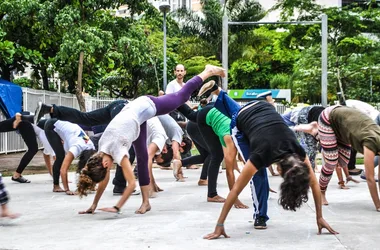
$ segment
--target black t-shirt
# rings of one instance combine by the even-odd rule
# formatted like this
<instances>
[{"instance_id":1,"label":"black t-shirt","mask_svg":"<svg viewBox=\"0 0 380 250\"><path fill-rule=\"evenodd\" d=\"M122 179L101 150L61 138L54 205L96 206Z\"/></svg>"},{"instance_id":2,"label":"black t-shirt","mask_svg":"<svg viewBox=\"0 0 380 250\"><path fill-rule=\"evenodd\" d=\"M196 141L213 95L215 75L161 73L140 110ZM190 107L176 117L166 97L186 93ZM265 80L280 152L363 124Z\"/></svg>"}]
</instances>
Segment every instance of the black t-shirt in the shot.
<instances>
[{"instance_id":1,"label":"black t-shirt","mask_svg":"<svg viewBox=\"0 0 380 250\"><path fill-rule=\"evenodd\" d=\"M269 166L273 163L280 161L285 155L296 153L303 160L306 156L304 149L300 145L296 138L295 134L288 127L272 105L266 102L257 102L256 104L239 113L237 120L237 128L248 138L250 146L250 152L249 159L255 166L258 169Z\"/></svg>"}]
</instances>

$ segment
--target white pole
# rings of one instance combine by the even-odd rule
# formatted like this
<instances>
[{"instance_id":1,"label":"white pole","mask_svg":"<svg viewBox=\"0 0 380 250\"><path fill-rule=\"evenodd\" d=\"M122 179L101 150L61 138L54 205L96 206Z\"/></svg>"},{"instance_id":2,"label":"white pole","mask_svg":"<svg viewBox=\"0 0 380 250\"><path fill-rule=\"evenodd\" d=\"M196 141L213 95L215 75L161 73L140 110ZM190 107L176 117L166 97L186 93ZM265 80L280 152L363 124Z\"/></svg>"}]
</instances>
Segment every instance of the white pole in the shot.
<instances>
[{"instance_id":1,"label":"white pole","mask_svg":"<svg viewBox=\"0 0 380 250\"><path fill-rule=\"evenodd\" d=\"M167 81L167 63L166 46L167 48L166 41L166 11L164 11L163 14L164 18L163 23L163 29L164 33L163 44L163 57L164 61L163 62L164 66L163 71L163 91L166 91Z\"/></svg>"},{"instance_id":2,"label":"white pole","mask_svg":"<svg viewBox=\"0 0 380 250\"><path fill-rule=\"evenodd\" d=\"M225 11L223 16L222 31L222 65L225 70L226 68L226 76L227 77L223 78L222 87L224 90L227 90L228 86L228 17L226 11Z\"/></svg>"},{"instance_id":3,"label":"white pole","mask_svg":"<svg viewBox=\"0 0 380 250\"><path fill-rule=\"evenodd\" d=\"M326 107L327 105L327 93L328 77L327 73L328 69L328 18L326 14L323 14L322 17L322 49L321 47L322 53L322 65L321 69L322 71L321 84L322 84L321 88L322 106Z\"/></svg>"}]
</instances>

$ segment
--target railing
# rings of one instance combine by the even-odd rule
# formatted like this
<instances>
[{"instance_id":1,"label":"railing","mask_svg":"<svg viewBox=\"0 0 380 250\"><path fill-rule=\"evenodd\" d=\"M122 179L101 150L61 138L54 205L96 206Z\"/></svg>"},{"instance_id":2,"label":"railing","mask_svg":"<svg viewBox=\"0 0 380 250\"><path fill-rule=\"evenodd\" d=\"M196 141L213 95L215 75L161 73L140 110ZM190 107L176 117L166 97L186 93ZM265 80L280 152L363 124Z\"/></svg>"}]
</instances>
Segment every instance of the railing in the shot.
<instances>
[{"instance_id":1,"label":"railing","mask_svg":"<svg viewBox=\"0 0 380 250\"><path fill-rule=\"evenodd\" d=\"M67 94L26 88L23 88L23 110L35 113L34 112L38 102L41 101L47 104L55 104L74 108L78 109L79 107L76 96L71 94ZM25 151L27 148L20 135L16 132L8 132L6 133L0 133L0 154L5 154L14 152ZM90 111L101 108L107 106L111 102L115 100L114 98L99 98L95 97L85 96L86 111ZM276 107L277 111L281 114L285 112L286 108L283 104L277 104ZM0 111L0 121L6 119ZM194 105L198 105L198 102L190 102ZM237 102L241 105L243 105L247 102Z\"/></svg>"},{"instance_id":2,"label":"railing","mask_svg":"<svg viewBox=\"0 0 380 250\"><path fill-rule=\"evenodd\" d=\"M71 94L67 94L26 88L22 88L23 94L23 110L28 111L34 113L38 102L41 101L47 104L53 104L65 106L74 108L79 109L79 107L76 96ZM26 146L20 135L16 132L8 132L6 133L0 133L0 154L4 154L16 152L28 150ZM107 105L116 99L110 98L96 98L88 96L85 96L86 110L91 111L96 109L101 108ZM5 116L0 111L0 121L5 120Z\"/></svg>"}]
</instances>

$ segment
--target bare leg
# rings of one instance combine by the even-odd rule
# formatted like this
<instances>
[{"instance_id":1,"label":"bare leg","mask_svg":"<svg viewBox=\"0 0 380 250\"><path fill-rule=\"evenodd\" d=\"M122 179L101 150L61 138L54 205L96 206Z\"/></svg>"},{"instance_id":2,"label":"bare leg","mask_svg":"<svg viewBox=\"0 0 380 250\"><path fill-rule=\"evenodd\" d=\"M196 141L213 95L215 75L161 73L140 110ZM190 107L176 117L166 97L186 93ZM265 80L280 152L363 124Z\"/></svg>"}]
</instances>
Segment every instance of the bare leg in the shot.
<instances>
[{"instance_id":1,"label":"bare leg","mask_svg":"<svg viewBox=\"0 0 380 250\"><path fill-rule=\"evenodd\" d=\"M336 171L338 178L338 184L340 189L349 189L349 188L345 186L345 182L344 182L342 173L342 169L341 167L337 167L336 170Z\"/></svg>"},{"instance_id":2,"label":"bare leg","mask_svg":"<svg viewBox=\"0 0 380 250\"><path fill-rule=\"evenodd\" d=\"M16 113L15 115L15 119L13 123L13 128L16 129L21 121L23 120L21 119L22 117L20 113Z\"/></svg>"},{"instance_id":3,"label":"bare leg","mask_svg":"<svg viewBox=\"0 0 380 250\"><path fill-rule=\"evenodd\" d=\"M141 186L140 189L141 187L142 196L143 200L141 205L139 209L134 212L137 214L144 214L149 211L151 210L151 206L149 202L149 189L150 189L149 185L145 186Z\"/></svg>"},{"instance_id":4,"label":"bare leg","mask_svg":"<svg viewBox=\"0 0 380 250\"><path fill-rule=\"evenodd\" d=\"M325 191L321 191L322 205L328 205L329 204L326 198L326 192Z\"/></svg>"}]
</instances>

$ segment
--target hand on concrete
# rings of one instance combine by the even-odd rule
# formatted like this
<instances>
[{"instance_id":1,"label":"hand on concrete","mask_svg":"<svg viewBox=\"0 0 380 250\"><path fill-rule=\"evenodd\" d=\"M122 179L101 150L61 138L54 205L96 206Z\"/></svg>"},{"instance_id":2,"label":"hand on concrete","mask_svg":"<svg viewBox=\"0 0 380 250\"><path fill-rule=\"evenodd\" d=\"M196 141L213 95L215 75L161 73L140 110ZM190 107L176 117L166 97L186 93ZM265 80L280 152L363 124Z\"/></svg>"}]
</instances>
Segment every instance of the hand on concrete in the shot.
<instances>
[{"instance_id":1,"label":"hand on concrete","mask_svg":"<svg viewBox=\"0 0 380 250\"><path fill-rule=\"evenodd\" d=\"M210 240L212 239L216 239L220 237L222 234L225 238L229 238L231 237L227 235L225 231L224 226L216 226L215 230L214 232L207 235L202 238Z\"/></svg>"},{"instance_id":2,"label":"hand on concrete","mask_svg":"<svg viewBox=\"0 0 380 250\"><path fill-rule=\"evenodd\" d=\"M95 210L97 206L93 204L90 208L84 211L80 211L77 213L82 214L94 214L95 212Z\"/></svg>"},{"instance_id":3,"label":"hand on concrete","mask_svg":"<svg viewBox=\"0 0 380 250\"><path fill-rule=\"evenodd\" d=\"M331 228L329 224L324 220L324 218L320 217L322 218L317 219L318 230L318 234L321 234L323 228L325 228L332 234L339 234L338 232Z\"/></svg>"}]
</instances>

